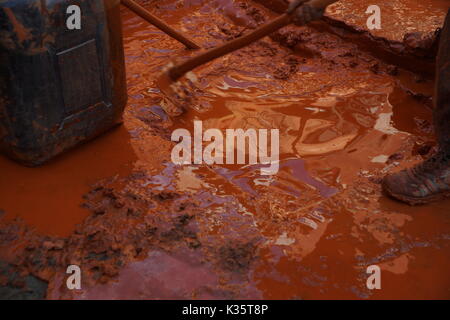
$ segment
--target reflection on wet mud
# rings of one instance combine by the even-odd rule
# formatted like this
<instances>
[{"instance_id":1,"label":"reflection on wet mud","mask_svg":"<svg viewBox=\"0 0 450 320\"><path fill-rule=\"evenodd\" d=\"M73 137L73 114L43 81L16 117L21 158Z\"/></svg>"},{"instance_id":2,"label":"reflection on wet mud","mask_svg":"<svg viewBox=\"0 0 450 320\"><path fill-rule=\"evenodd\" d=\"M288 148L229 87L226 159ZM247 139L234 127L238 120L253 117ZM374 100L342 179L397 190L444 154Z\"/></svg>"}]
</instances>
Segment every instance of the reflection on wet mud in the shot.
<instances>
[{"instance_id":1,"label":"reflection on wet mud","mask_svg":"<svg viewBox=\"0 0 450 320\"><path fill-rule=\"evenodd\" d=\"M30 215L30 208L7 201L1 209L18 215L41 232L67 237L76 224L83 222L66 241L67 248L57 259L75 260L89 266L89 280L83 292L71 293L63 288L64 279L54 271L47 274L50 283L49 298L266 298L271 299L448 298L450 257L448 250L450 231L449 201L418 208L406 207L382 196L378 182L382 175L419 161L421 156L412 152L417 144L433 140L429 127L431 113L426 100L434 83L429 81L417 86L411 73L401 70L395 75L388 73L389 66L332 34L321 34L313 28L291 28L195 70L198 81L192 94L202 105L194 105L181 117L169 118L161 108L162 95L153 81L169 59L187 57L193 54L123 8L129 99L123 128L50 165L34 182L51 177L61 182L70 180L74 190L58 183L40 192L23 189L10 191L9 199L23 197L25 204L31 195L48 202L56 189L61 193L54 207L65 208L66 217L58 232L43 226L44 221ZM178 166L170 163L171 132L179 127L193 131L193 120L202 120L204 129L280 129L280 170L274 176L262 176L258 165L200 165ZM168 1L149 1L146 7L206 47L214 46L273 16L272 12L250 1ZM365 269L376 263L383 269L383 291L367 290ZM11 171L2 192L16 179L30 179L27 172ZM296 39L303 44L303 50L291 50L285 39ZM83 202L81 195L99 179L116 176L96 183ZM82 201L93 214L88 218L84 209L74 209ZM45 214L38 208L40 215L56 220L55 210ZM174 275L185 273L182 279Z\"/></svg>"}]
</instances>

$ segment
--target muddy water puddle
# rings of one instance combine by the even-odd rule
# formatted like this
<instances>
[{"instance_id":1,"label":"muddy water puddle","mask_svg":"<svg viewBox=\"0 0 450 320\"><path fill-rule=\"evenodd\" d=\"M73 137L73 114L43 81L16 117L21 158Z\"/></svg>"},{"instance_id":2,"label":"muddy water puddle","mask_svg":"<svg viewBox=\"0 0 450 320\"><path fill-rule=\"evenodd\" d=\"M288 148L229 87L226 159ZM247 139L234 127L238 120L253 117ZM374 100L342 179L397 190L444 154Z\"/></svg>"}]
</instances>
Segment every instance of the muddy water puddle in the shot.
<instances>
[{"instance_id":1,"label":"muddy water puddle","mask_svg":"<svg viewBox=\"0 0 450 320\"><path fill-rule=\"evenodd\" d=\"M34 227L41 233L56 236L69 236L74 230L75 225L79 224L89 215L89 211L84 209L80 206L82 202L82 196L90 190L92 184L111 175L127 175L131 172L135 158L129 143L129 133L123 128L117 128L96 140L64 155L39 168L26 168L3 157L0 158L2 176L0 180L0 208L5 212L7 221L17 218L22 219L28 224Z\"/></svg>"},{"instance_id":2,"label":"muddy water puddle","mask_svg":"<svg viewBox=\"0 0 450 320\"><path fill-rule=\"evenodd\" d=\"M450 298L450 280L447 275L450 264L448 241L450 237L449 201L412 209L385 198L380 191L379 180L384 174L421 161L416 147L433 143L429 102L434 84L403 70L396 70L334 35L320 33L312 28L291 28L195 70L194 96L201 104L190 107L181 117L170 119L161 108L162 97L155 83L156 76L170 59L194 55L128 11L123 9L129 100L122 127L103 142L86 146L93 149L75 151L72 159L62 158L41 175L30 176L27 169L12 168L8 181L34 179L32 185L43 179L56 179L58 184L43 190L13 188L4 209L7 215L16 214L45 234L54 234L47 221L54 220L61 226L59 236L67 236L79 222L78 236L71 236L63 255L68 259L76 257L91 267L87 289L74 294L65 292L60 274L51 273L49 296L53 298L253 298L294 299L335 298ZM202 121L203 130L218 129L225 135L227 129L279 129L280 141L279 171L271 176L261 175L261 165L173 165L170 160L171 149L170 134L181 127L194 134L194 121ZM147 1L147 8L206 47L216 46L275 15L250 1L169 1ZM379 264L383 273L383 290L371 291L366 288L366 267ZM117 175L121 183L95 189L83 201L81 197L96 180ZM46 206L26 201L32 196L44 200L57 189L54 209L44 213ZM189 274L174 285L173 274L184 270ZM94 215L82 223L88 212L78 206L85 201ZM55 214L59 208L68 208L65 218ZM46 219L31 214L31 204L38 210ZM24 205L15 204L16 194L22 196ZM69 170L82 160L79 172ZM64 182L71 180L73 191ZM76 152L87 157L80 161ZM100 262L91 257L104 256ZM123 267L108 267L114 263Z\"/></svg>"}]
</instances>

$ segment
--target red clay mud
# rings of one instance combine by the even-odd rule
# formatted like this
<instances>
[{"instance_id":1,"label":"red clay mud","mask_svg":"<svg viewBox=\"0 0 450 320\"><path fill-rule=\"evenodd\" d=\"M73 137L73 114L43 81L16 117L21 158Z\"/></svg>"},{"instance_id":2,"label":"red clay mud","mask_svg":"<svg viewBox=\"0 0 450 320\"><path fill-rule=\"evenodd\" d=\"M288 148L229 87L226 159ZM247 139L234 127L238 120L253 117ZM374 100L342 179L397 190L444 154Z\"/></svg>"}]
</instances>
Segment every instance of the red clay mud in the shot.
<instances>
[{"instance_id":1,"label":"red clay mud","mask_svg":"<svg viewBox=\"0 0 450 320\"><path fill-rule=\"evenodd\" d=\"M362 47L373 51L377 56L395 63L413 71L431 74L434 72L434 58L437 53L439 30L442 26L445 16L450 6L448 0L436 0L419 2L412 0L378 1L367 2L355 0L341 1L329 7L326 17L328 22L337 33L350 41L354 41ZM381 11L381 29L368 30L366 22L370 14L365 14L369 5L377 5ZM346 29L346 32L338 29Z\"/></svg>"},{"instance_id":2,"label":"red clay mud","mask_svg":"<svg viewBox=\"0 0 450 320\"><path fill-rule=\"evenodd\" d=\"M194 54L123 8L129 102L124 119L124 127L39 169L22 168L2 159L0 165L9 178L0 181L2 218L0 226L0 258L24 277L33 276L48 283L46 297L50 299L135 298L209 299L238 298L298 299L450 299L449 256L450 224L449 201L414 208L392 201L381 194L380 179L383 175L418 162L430 152L434 143L431 124L433 82L375 57L355 44L332 33L318 31L316 27L289 27L248 47L194 70L198 83L183 82L196 87L191 93L199 103L178 118L170 119L161 109L162 96L155 84L157 75L168 61ZM193 120L202 120L204 129L280 129L280 170L275 176L261 176L259 166L241 165L173 165L170 159L172 131L178 128L193 130ZM273 16L273 12L251 1L183 1L141 1L152 12L206 47L211 47L243 33ZM82 290L67 291L65 270L69 264L79 265L83 271ZM368 291L366 268L374 263L382 268L382 290ZM1 278L5 286L14 287L12 279ZM54 210L46 209L45 202L52 204ZM10 221L17 216L23 221Z\"/></svg>"},{"instance_id":3,"label":"red clay mud","mask_svg":"<svg viewBox=\"0 0 450 320\"><path fill-rule=\"evenodd\" d=\"M350 42L357 44L362 50L369 51L377 57L418 73L433 75L434 71L434 59L436 55L439 31L442 26L446 13L450 6L447 0L436 0L420 2L413 0L373 1L369 2L356 0L345 0L329 6L325 14L324 23L312 23L319 30L323 30L336 34ZM379 6L381 14L381 29L369 29L366 22L370 15L367 11L368 7L374 5ZM256 0L258 2L276 12L282 13L287 7L288 0Z\"/></svg>"},{"instance_id":4,"label":"red clay mud","mask_svg":"<svg viewBox=\"0 0 450 320\"><path fill-rule=\"evenodd\" d=\"M441 28L447 11L450 5L447 0L435 0L418 2L414 0L372 1L346 0L335 3L327 8L326 16L331 20L345 24L356 31L370 33L374 38L385 39L388 41L395 41L399 43L406 42L412 34L433 35L437 28ZM380 29L369 29L366 23L370 13L366 13L368 6L377 5L381 10L381 17L382 24ZM287 9L288 4L288 0L255 0L255 1L278 13L283 12Z\"/></svg>"},{"instance_id":5,"label":"red clay mud","mask_svg":"<svg viewBox=\"0 0 450 320\"><path fill-rule=\"evenodd\" d=\"M74 226L82 221L89 215L89 211L81 208L83 194L89 191L91 185L101 179L117 174L128 175L131 171L132 165L136 158L129 143L129 133L123 128L117 128L96 140L54 160L46 165L36 168L27 168L0 156L0 163L2 174L0 181L0 208L5 211L5 219L9 220L19 217L25 222L45 234L60 236L69 236L74 230Z\"/></svg>"}]
</instances>

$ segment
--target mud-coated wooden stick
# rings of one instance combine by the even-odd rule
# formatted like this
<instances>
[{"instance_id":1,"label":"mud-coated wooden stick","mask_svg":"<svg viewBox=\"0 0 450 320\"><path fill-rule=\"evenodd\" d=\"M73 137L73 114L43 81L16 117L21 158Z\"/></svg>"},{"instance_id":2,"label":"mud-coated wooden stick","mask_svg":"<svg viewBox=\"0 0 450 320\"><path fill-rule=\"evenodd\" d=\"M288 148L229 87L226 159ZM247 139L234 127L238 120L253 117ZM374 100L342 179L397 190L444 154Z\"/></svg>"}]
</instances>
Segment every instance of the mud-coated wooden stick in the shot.
<instances>
[{"instance_id":1,"label":"mud-coated wooden stick","mask_svg":"<svg viewBox=\"0 0 450 320\"><path fill-rule=\"evenodd\" d=\"M159 29L180 42L190 49L200 49L201 47L196 43L188 38L182 33L174 29L167 24L166 23L150 13L149 11L132 0L121 0L121 3L141 17L146 20Z\"/></svg>"},{"instance_id":2,"label":"mud-coated wooden stick","mask_svg":"<svg viewBox=\"0 0 450 320\"><path fill-rule=\"evenodd\" d=\"M228 42L221 46L209 50L180 64L173 67L167 71L167 74L172 81L176 81L188 72L201 65L232 52L242 48L272 33L285 26L289 25L292 21L292 16L295 11L294 9L293 13L285 13L267 24L260 27L248 34ZM329 5L340 0L311 0L311 1L304 3L318 9L324 9Z\"/></svg>"}]
</instances>

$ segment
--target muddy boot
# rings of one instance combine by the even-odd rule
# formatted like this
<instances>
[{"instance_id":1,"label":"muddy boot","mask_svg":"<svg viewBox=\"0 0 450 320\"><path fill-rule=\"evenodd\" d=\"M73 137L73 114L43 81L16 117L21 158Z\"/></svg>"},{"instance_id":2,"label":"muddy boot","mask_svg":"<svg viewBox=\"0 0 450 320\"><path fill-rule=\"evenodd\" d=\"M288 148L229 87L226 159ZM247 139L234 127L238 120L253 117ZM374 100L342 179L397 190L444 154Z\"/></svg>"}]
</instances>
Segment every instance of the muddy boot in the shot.
<instances>
[{"instance_id":1,"label":"muddy boot","mask_svg":"<svg viewBox=\"0 0 450 320\"><path fill-rule=\"evenodd\" d=\"M414 167L386 177L383 181L382 185L385 192L393 198L406 202L412 205L429 203L450 196L450 85L450 9L444 27L441 32L440 45L437 64L436 105L434 111L434 121L435 131L438 139L439 149L438 153L424 162Z\"/></svg>"},{"instance_id":2,"label":"muddy boot","mask_svg":"<svg viewBox=\"0 0 450 320\"><path fill-rule=\"evenodd\" d=\"M383 181L382 185L385 192L392 197L407 203L411 205L424 204L434 201L440 200L446 197L450 197L450 155L440 152L429 159L412 168L407 169L395 174L387 176Z\"/></svg>"}]
</instances>

